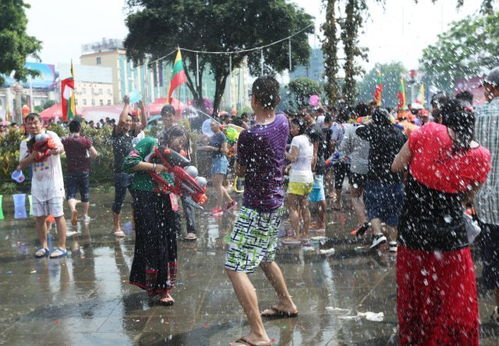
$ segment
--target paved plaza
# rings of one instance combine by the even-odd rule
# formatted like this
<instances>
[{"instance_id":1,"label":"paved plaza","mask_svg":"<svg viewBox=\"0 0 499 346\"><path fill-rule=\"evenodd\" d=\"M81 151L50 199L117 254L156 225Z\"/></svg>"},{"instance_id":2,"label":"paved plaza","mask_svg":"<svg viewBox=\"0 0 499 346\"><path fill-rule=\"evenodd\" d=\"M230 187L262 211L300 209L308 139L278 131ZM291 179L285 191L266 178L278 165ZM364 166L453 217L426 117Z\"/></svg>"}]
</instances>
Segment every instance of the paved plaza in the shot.
<instances>
[{"instance_id":1,"label":"paved plaza","mask_svg":"<svg viewBox=\"0 0 499 346\"><path fill-rule=\"evenodd\" d=\"M111 206L113 196L112 192L92 194L91 223L78 223L78 233L68 238L69 257L58 259L35 259L33 255L36 245L33 219L14 220L10 197L4 197L4 212L7 219L0 222L0 344L14 345L226 345L246 333L248 329L244 315L223 269L224 255L224 238L235 220L235 215L229 213L216 219L206 212L199 213L199 239L195 242L179 241L178 265L178 281L173 293L175 305L170 307L160 306L149 300L145 292L128 283L134 244L133 232L125 239L118 240L112 235ZM349 233L356 224L350 214L343 212L330 213L327 235L331 240L325 245L334 247L334 254L322 255L317 244L306 252L299 246L283 246L278 250L277 261L283 270L288 286L300 312L298 318L265 321L265 325L275 345L389 345L397 343L396 293L395 280L395 256L362 250L369 243L354 241ZM480 288L480 312L482 323L482 345L498 345L499 328L493 326L489 319L493 306L492 295ZM261 308L271 307L275 299L273 290L260 270L250 277L256 287ZM128 204L123 213L130 220L131 209ZM481 266L477 260L477 276L480 284Z\"/></svg>"}]
</instances>

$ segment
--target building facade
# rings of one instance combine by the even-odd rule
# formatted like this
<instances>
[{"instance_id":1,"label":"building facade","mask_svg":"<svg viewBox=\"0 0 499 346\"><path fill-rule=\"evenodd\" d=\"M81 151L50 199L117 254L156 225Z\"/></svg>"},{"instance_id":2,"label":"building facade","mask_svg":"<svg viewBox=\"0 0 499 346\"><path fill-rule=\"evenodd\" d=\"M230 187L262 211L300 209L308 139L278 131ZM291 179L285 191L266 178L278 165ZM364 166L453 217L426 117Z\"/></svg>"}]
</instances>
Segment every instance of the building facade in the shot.
<instances>
[{"instance_id":1,"label":"building facade","mask_svg":"<svg viewBox=\"0 0 499 346\"><path fill-rule=\"evenodd\" d=\"M90 106L101 106L114 104L114 93L112 71L110 67L79 65L74 65L75 95L76 105L81 107ZM61 80L71 76L69 64L58 64L57 67Z\"/></svg>"},{"instance_id":2,"label":"building facade","mask_svg":"<svg viewBox=\"0 0 499 346\"><path fill-rule=\"evenodd\" d=\"M152 103L156 100L167 96L170 80L172 76L172 66L175 55L159 61L151 61L147 56L142 65L136 65L126 57L126 52L120 40L104 40L100 42L84 45L82 49L83 53L80 58L80 65L110 68L112 77L113 104L121 104L124 96L136 92L142 96L142 100L146 103ZM245 63L239 68L234 70L228 81L222 103L222 107L239 109L249 105L248 87L249 75L247 64ZM209 68L203 72L203 98L212 99L215 91L215 80ZM185 103L192 98L192 94L185 84L175 90L173 97ZM184 58L184 64L187 68L191 62Z\"/></svg>"}]
</instances>

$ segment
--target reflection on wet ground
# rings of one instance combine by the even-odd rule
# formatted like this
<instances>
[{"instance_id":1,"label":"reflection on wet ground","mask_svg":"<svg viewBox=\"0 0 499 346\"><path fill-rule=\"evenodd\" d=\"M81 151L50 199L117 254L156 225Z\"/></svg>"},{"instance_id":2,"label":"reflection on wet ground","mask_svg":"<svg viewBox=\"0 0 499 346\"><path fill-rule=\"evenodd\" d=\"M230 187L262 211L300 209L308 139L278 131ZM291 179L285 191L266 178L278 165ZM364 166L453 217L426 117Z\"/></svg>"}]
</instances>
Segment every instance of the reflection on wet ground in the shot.
<instances>
[{"instance_id":1,"label":"reflection on wet ground","mask_svg":"<svg viewBox=\"0 0 499 346\"><path fill-rule=\"evenodd\" d=\"M36 259L32 257L36 244L33 219L12 220L13 211L4 197L5 220L0 222L0 344L11 345L210 345L226 345L248 331L245 318L223 269L224 251L223 238L231 228L236 215L228 214L216 219L206 212L199 215L199 239L195 242L179 241L179 267L178 284L173 293L177 303L171 307L159 306L150 301L144 292L127 283L133 254L133 232L125 240L117 240L111 233L111 213L112 194L97 194L93 196L91 212L93 219L89 224L78 223L79 232L68 239L69 257L61 259ZM344 212L329 213L328 236L333 239L327 244L335 247L335 254L326 256L320 254L318 244L306 251L298 246L284 246L279 249L277 261L281 266L290 290L300 311L299 318L266 321L265 326L277 345L384 345L397 343L396 293L394 269L396 257L361 250L369 241L355 242L349 233L356 224L351 215ZM489 292L480 291L480 308L482 323L482 345L497 345L499 329L491 324L489 319L493 306L493 299ZM257 288L260 307L269 307L274 301L274 292L260 270L250 277ZM480 283L481 267L477 262L477 274ZM123 215L130 215L130 207L126 206ZM366 316L361 314L366 312L377 313Z\"/></svg>"}]
</instances>

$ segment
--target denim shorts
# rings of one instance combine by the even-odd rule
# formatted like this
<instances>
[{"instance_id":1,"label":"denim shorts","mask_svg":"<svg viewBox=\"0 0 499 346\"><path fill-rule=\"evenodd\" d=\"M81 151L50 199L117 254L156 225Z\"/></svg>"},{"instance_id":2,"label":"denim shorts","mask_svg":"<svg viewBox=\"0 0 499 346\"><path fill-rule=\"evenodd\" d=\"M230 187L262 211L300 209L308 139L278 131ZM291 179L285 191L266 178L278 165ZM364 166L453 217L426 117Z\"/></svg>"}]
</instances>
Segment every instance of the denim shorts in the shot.
<instances>
[{"instance_id":1,"label":"denim shorts","mask_svg":"<svg viewBox=\"0 0 499 346\"><path fill-rule=\"evenodd\" d=\"M224 156L217 156L212 158L212 167L211 174L221 174L226 175L228 170L228 161L226 157Z\"/></svg>"},{"instance_id":2,"label":"denim shorts","mask_svg":"<svg viewBox=\"0 0 499 346\"><path fill-rule=\"evenodd\" d=\"M324 201L325 199L324 180L322 175L316 175L314 179L314 184L312 188L312 190L309 196L309 201L312 202L317 202Z\"/></svg>"},{"instance_id":3,"label":"denim shorts","mask_svg":"<svg viewBox=\"0 0 499 346\"><path fill-rule=\"evenodd\" d=\"M81 202L89 202L89 172L76 172L67 174L67 179L66 183L67 187L67 199L76 199L76 196L79 191L81 198Z\"/></svg>"},{"instance_id":4,"label":"denim shorts","mask_svg":"<svg viewBox=\"0 0 499 346\"><path fill-rule=\"evenodd\" d=\"M394 227L398 225L400 215L402 211L404 199L404 193L403 184L399 183L386 184L370 182L366 184L364 195L364 200L369 220L379 218L388 225Z\"/></svg>"}]
</instances>

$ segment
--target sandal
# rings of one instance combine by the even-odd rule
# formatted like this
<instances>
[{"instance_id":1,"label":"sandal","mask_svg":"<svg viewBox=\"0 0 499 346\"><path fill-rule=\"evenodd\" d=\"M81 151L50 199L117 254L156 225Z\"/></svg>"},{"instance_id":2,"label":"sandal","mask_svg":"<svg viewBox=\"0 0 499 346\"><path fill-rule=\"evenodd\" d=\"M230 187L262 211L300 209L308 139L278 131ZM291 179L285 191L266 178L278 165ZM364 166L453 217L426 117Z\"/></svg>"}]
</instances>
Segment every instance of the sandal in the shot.
<instances>
[{"instance_id":1,"label":"sandal","mask_svg":"<svg viewBox=\"0 0 499 346\"><path fill-rule=\"evenodd\" d=\"M264 344L260 344L258 345L251 342L246 339L246 337L241 337L229 345L234 346L239 346L237 345L246 346L269 346L272 344L270 343Z\"/></svg>"},{"instance_id":2,"label":"sandal","mask_svg":"<svg viewBox=\"0 0 499 346\"><path fill-rule=\"evenodd\" d=\"M267 318L294 318L298 316L298 312L291 313L291 312L284 311L279 309L275 306L273 306L269 309L265 310L261 312L261 316Z\"/></svg>"},{"instance_id":3,"label":"sandal","mask_svg":"<svg viewBox=\"0 0 499 346\"><path fill-rule=\"evenodd\" d=\"M35 252L35 256L36 258L40 258L47 257L49 254L49 250L46 248L40 248Z\"/></svg>"},{"instance_id":4,"label":"sandal","mask_svg":"<svg viewBox=\"0 0 499 346\"><path fill-rule=\"evenodd\" d=\"M67 255L67 250L57 247L50 255L50 259L59 258Z\"/></svg>"}]
</instances>

